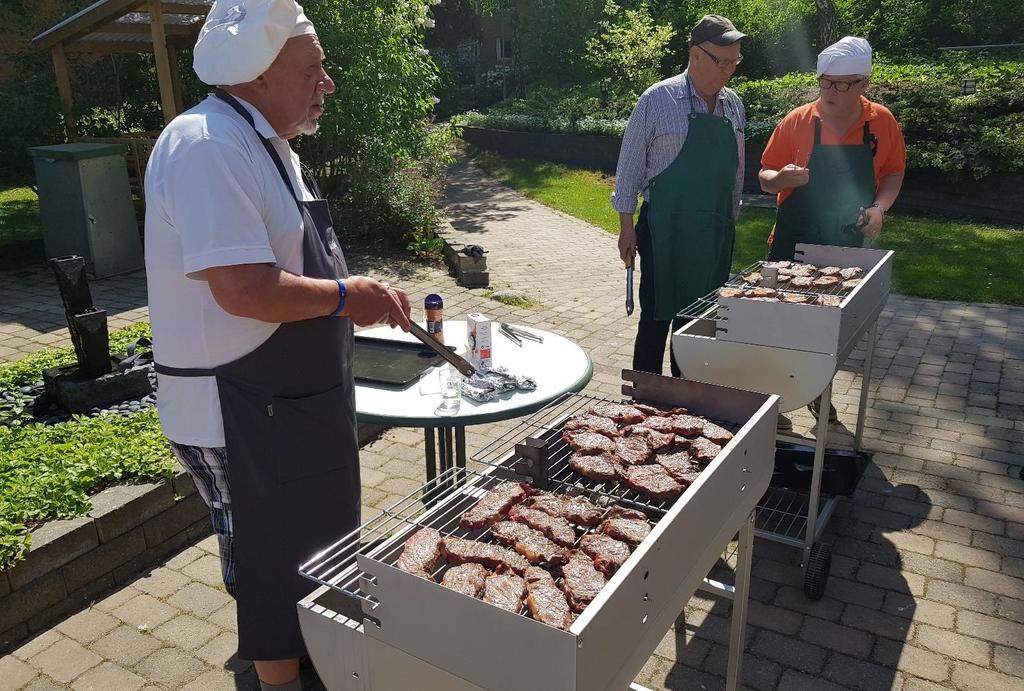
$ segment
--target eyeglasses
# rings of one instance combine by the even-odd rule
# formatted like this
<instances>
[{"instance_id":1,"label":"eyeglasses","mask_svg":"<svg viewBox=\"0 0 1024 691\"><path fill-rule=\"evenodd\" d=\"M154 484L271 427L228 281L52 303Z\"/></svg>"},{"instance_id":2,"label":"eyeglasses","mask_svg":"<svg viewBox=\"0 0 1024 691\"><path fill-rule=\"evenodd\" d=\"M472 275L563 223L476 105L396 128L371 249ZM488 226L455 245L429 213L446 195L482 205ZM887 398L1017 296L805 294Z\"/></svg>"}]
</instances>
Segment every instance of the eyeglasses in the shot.
<instances>
[{"instance_id":1,"label":"eyeglasses","mask_svg":"<svg viewBox=\"0 0 1024 691\"><path fill-rule=\"evenodd\" d=\"M719 57L715 55L702 46L698 45L697 47L710 57L713 62L718 68L723 69L733 68L739 65L743 59L743 54L734 60Z\"/></svg>"},{"instance_id":2,"label":"eyeglasses","mask_svg":"<svg viewBox=\"0 0 1024 691\"><path fill-rule=\"evenodd\" d=\"M819 87L824 90L830 89L831 88L840 93L845 93L852 87L865 80L859 79L852 81L836 81L822 77L818 79Z\"/></svg>"}]
</instances>

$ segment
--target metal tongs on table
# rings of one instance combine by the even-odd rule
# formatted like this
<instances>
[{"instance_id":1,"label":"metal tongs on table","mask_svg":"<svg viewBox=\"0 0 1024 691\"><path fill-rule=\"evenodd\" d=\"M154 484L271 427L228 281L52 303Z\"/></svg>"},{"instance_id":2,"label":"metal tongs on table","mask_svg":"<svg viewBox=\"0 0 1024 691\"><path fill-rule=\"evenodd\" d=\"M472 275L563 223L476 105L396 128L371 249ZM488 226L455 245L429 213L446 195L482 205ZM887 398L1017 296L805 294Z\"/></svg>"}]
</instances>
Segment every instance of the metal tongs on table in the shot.
<instances>
[{"instance_id":1,"label":"metal tongs on table","mask_svg":"<svg viewBox=\"0 0 1024 691\"><path fill-rule=\"evenodd\" d=\"M543 337L506 323L502 322L499 325L499 332L521 347L524 339L531 340L539 343L543 343Z\"/></svg>"}]
</instances>

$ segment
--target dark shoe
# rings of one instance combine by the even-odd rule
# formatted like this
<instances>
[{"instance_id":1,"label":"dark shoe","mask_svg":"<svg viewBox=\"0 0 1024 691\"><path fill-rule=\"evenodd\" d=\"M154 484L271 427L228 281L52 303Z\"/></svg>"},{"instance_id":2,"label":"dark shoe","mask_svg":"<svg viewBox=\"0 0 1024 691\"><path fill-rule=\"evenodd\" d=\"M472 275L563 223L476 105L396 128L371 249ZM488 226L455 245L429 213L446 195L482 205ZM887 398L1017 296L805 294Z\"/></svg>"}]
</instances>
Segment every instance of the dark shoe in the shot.
<instances>
[{"instance_id":1,"label":"dark shoe","mask_svg":"<svg viewBox=\"0 0 1024 691\"><path fill-rule=\"evenodd\" d=\"M785 415L780 413L778 416L777 431L782 432L790 432L793 428L793 424L791 419Z\"/></svg>"},{"instance_id":2,"label":"dark shoe","mask_svg":"<svg viewBox=\"0 0 1024 691\"><path fill-rule=\"evenodd\" d=\"M816 420L819 418L819 400L817 399L809 403L807 407ZM838 422L838 416L835 408L830 402L829 418L829 422L834 424Z\"/></svg>"}]
</instances>

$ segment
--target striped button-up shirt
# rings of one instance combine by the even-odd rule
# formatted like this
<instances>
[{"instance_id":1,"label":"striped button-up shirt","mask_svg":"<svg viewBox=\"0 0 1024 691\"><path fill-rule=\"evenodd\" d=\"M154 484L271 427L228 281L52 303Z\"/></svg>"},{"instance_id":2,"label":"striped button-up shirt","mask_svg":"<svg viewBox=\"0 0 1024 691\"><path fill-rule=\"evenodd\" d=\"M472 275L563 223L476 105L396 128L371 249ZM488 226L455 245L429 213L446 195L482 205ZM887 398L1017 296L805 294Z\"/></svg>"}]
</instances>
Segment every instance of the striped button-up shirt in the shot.
<instances>
[{"instance_id":1,"label":"striped button-up shirt","mask_svg":"<svg viewBox=\"0 0 1024 691\"><path fill-rule=\"evenodd\" d=\"M685 72L662 81L648 88L640 98L630 117L624 134L617 165L615 190L612 196L612 206L621 213L632 213L636 210L638 193L648 199L647 188L651 180L673 162L682 148L687 134L691 109L701 113L708 113L707 103L694 90ZM738 163L734 193L734 217L738 216L744 173L744 151L745 109L738 95L730 88L722 88L717 97L715 115L725 115L734 127L738 148Z\"/></svg>"}]
</instances>

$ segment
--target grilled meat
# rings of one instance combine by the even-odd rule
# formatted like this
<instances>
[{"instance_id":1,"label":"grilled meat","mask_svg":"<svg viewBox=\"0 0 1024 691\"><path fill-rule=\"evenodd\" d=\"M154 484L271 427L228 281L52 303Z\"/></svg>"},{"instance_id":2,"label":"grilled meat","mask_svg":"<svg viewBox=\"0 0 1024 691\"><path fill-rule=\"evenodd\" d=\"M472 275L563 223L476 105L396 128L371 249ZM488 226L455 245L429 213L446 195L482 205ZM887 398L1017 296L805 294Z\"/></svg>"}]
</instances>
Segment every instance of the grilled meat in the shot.
<instances>
[{"instance_id":1,"label":"grilled meat","mask_svg":"<svg viewBox=\"0 0 1024 691\"><path fill-rule=\"evenodd\" d=\"M553 578L550 573L539 567L529 567L525 572L525 578L527 586L527 606L533 619L560 629L567 629L572 623L573 617L564 593L556 586Z\"/></svg>"},{"instance_id":2,"label":"grilled meat","mask_svg":"<svg viewBox=\"0 0 1024 691\"><path fill-rule=\"evenodd\" d=\"M699 436L702 432L706 421L701 418L691 415L677 415L672 418L673 422L673 430L675 434L687 437L692 437Z\"/></svg>"},{"instance_id":3,"label":"grilled meat","mask_svg":"<svg viewBox=\"0 0 1024 691\"><path fill-rule=\"evenodd\" d=\"M582 526L594 526L599 523L603 514L602 509L583 497L575 497L545 493L539 493L529 497L523 505L552 515L563 518L574 524Z\"/></svg>"},{"instance_id":4,"label":"grilled meat","mask_svg":"<svg viewBox=\"0 0 1024 691\"><path fill-rule=\"evenodd\" d=\"M733 437L732 433L720 426L709 421L705 421L702 432L702 436L719 445L723 446L729 442Z\"/></svg>"},{"instance_id":5,"label":"grilled meat","mask_svg":"<svg viewBox=\"0 0 1024 691\"><path fill-rule=\"evenodd\" d=\"M514 549L532 564L538 564L545 562L557 565L563 563L567 556L566 550L560 547L546 537L540 532L522 523L510 521L501 521L491 526L490 531L495 540Z\"/></svg>"},{"instance_id":6,"label":"grilled meat","mask_svg":"<svg viewBox=\"0 0 1024 691\"><path fill-rule=\"evenodd\" d=\"M456 565L468 563L478 563L494 571L502 564L518 574L523 574L529 565L528 561L520 555L497 545L458 538L448 537L443 540L442 551L444 558L452 565Z\"/></svg>"},{"instance_id":7,"label":"grilled meat","mask_svg":"<svg viewBox=\"0 0 1024 691\"><path fill-rule=\"evenodd\" d=\"M591 558L582 552L574 550L570 554L567 563L562 566L563 586L570 608L575 612L580 613L596 597L607 582L605 576L597 570Z\"/></svg>"},{"instance_id":8,"label":"grilled meat","mask_svg":"<svg viewBox=\"0 0 1024 691\"><path fill-rule=\"evenodd\" d=\"M659 454L655 456L655 462L663 468L678 482L684 486L688 486L696 480L700 472L700 468L688 451L683 450L665 454Z\"/></svg>"},{"instance_id":9,"label":"grilled meat","mask_svg":"<svg viewBox=\"0 0 1024 691\"><path fill-rule=\"evenodd\" d=\"M790 280L790 285L795 288L802 289L811 287L814 281L813 277L801 275L796 275Z\"/></svg>"},{"instance_id":10,"label":"grilled meat","mask_svg":"<svg viewBox=\"0 0 1024 691\"><path fill-rule=\"evenodd\" d=\"M610 537L602 533L591 533L583 536L581 543L581 548L593 561L595 567L609 578L627 560L630 555L629 546L625 543Z\"/></svg>"},{"instance_id":11,"label":"grilled meat","mask_svg":"<svg viewBox=\"0 0 1024 691\"><path fill-rule=\"evenodd\" d=\"M842 290L851 290L857 286L862 280L858 278L856 279L852 279L844 280L842 284Z\"/></svg>"},{"instance_id":12,"label":"grilled meat","mask_svg":"<svg viewBox=\"0 0 1024 691\"><path fill-rule=\"evenodd\" d=\"M787 269L791 267L793 263L785 260L769 262L762 262L762 268Z\"/></svg>"},{"instance_id":13,"label":"grilled meat","mask_svg":"<svg viewBox=\"0 0 1024 691\"><path fill-rule=\"evenodd\" d=\"M843 268L839 273L840 277L845 280L857 279L864 275L864 268L856 267Z\"/></svg>"},{"instance_id":14,"label":"grilled meat","mask_svg":"<svg viewBox=\"0 0 1024 691\"><path fill-rule=\"evenodd\" d=\"M562 438L567 443L576 451L583 454L594 454L615 452L615 445L607 436L595 432L585 431L568 431L563 433Z\"/></svg>"},{"instance_id":15,"label":"grilled meat","mask_svg":"<svg viewBox=\"0 0 1024 691\"><path fill-rule=\"evenodd\" d=\"M619 462L607 454L595 455L588 455L578 452L569 456L568 463L573 470L584 477L598 482L613 481L618 478Z\"/></svg>"},{"instance_id":16,"label":"grilled meat","mask_svg":"<svg viewBox=\"0 0 1024 691\"><path fill-rule=\"evenodd\" d=\"M823 276L837 276L841 275L842 270L840 267L830 266L819 269L819 273Z\"/></svg>"},{"instance_id":17,"label":"grilled meat","mask_svg":"<svg viewBox=\"0 0 1024 691\"><path fill-rule=\"evenodd\" d=\"M718 292L719 297L732 298L743 298L745 290L734 287L721 287Z\"/></svg>"},{"instance_id":18,"label":"grilled meat","mask_svg":"<svg viewBox=\"0 0 1024 691\"><path fill-rule=\"evenodd\" d=\"M621 505L614 505L609 511L608 518L622 518L647 521L647 517L643 512L638 510L629 508Z\"/></svg>"},{"instance_id":19,"label":"grilled meat","mask_svg":"<svg viewBox=\"0 0 1024 691\"><path fill-rule=\"evenodd\" d=\"M839 307L842 302L842 297L834 295L820 295L817 300L819 305L830 307Z\"/></svg>"},{"instance_id":20,"label":"grilled meat","mask_svg":"<svg viewBox=\"0 0 1024 691\"><path fill-rule=\"evenodd\" d=\"M798 263L794 262L790 268L791 272L795 275L802 276L812 276L819 272L818 267L812 264L806 263Z\"/></svg>"},{"instance_id":21,"label":"grilled meat","mask_svg":"<svg viewBox=\"0 0 1024 691\"><path fill-rule=\"evenodd\" d=\"M665 500L677 497L684 491L685 487L674 480L667 470L659 465L645 465L631 466L623 468L620 475L624 483L648 496L660 500Z\"/></svg>"},{"instance_id":22,"label":"grilled meat","mask_svg":"<svg viewBox=\"0 0 1024 691\"><path fill-rule=\"evenodd\" d=\"M787 303L804 304L809 304L814 302L814 297L815 296L803 293L787 293L789 292L781 294L782 301Z\"/></svg>"},{"instance_id":23,"label":"grilled meat","mask_svg":"<svg viewBox=\"0 0 1024 691\"><path fill-rule=\"evenodd\" d=\"M563 431L588 431L598 433L613 439L621 436L622 431L618 425L609 418L590 415L585 415L567 419L563 427Z\"/></svg>"},{"instance_id":24,"label":"grilled meat","mask_svg":"<svg viewBox=\"0 0 1024 691\"><path fill-rule=\"evenodd\" d=\"M465 563L448 569L442 578L441 585L455 591L474 598L480 598L484 592L485 582L488 572L485 567L477 563Z\"/></svg>"},{"instance_id":25,"label":"grilled meat","mask_svg":"<svg viewBox=\"0 0 1024 691\"><path fill-rule=\"evenodd\" d=\"M442 536L438 531L432 528L422 528L407 539L402 552L395 564L397 568L428 580L433 581L434 579L432 574L436 567L442 551Z\"/></svg>"},{"instance_id":26,"label":"grilled meat","mask_svg":"<svg viewBox=\"0 0 1024 691\"><path fill-rule=\"evenodd\" d=\"M609 518L602 523L599 530L610 537L634 546L640 544L650 532L651 527L647 520L643 520L632 518Z\"/></svg>"},{"instance_id":27,"label":"grilled meat","mask_svg":"<svg viewBox=\"0 0 1024 691\"><path fill-rule=\"evenodd\" d=\"M705 437L699 437L695 439L689 440L688 449L701 466L705 466L713 460L721 450L721 447Z\"/></svg>"},{"instance_id":28,"label":"grilled meat","mask_svg":"<svg viewBox=\"0 0 1024 691\"><path fill-rule=\"evenodd\" d=\"M577 535L572 527L564 518L556 517L542 511L517 505L509 514L510 520L522 523L542 532L545 536L557 544L566 547L573 547Z\"/></svg>"},{"instance_id":29,"label":"grilled meat","mask_svg":"<svg viewBox=\"0 0 1024 691\"><path fill-rule=\"evenodd\" d=\"M469 530L485 527L506 517L511 507L526 498L529 492L528 486L522 483L512 482L503 482L490 491L462 516L459 523L461 528Z\"/></svg>"},{"instance_id":30,"label":"grilled meat","mask_svg":"<svg viewBox=\"0 0 1024 691\"><path fill-rule=\"evenodd\" d=\"M527 585L524 579L512 573L495 573L486 577L483 597L484 601L511 612L519 613L527 592Z\"/></svg>"},{"instance_id":31,"label":"grilled meat","mask_svg":"<svg viewBox=\"0 0 1024 691\"><path fill-rule=\"evenodd\" d=\"M674 417L652 416L642 422L629 427L630 430L634 430L638 427L644 427L660 433L670 433L674 432L674 426L673 421Z\"/></svg>"},{"instance_id":32,"label":"grilled meat","mask_svg":"<svg viewBox=\"0 0 1024 691\"><path fill-rule=\"evenodd\" d=\"M639 410L647 416L658 416L667 417L676 414L688 412L682 408L667 408L641 403L634 402L630 405Z\"/></svg>"},{"instance_id":33,"label":"grilled meat","mask_svg":"<svg viewBox=\"0 0 1024 691\"><path fill-rule=\"evenodd\" d=\"M644 413L631 405L608 402L600 402L591 408L588 412L592 415L609 418L617 423L624 424L631 424L643 421L645 417Z\"/></svg>"},{"instance_id":34,"label":"grilled meat","mask_svg":"<svg viewBox=\"0 0 1024 691\"><path fill-rule=\"evenodd\" d=\"M812 280L812 286L819 288L830 288L840 283L841 279L837 276L821 276Z\"/></svg>"},{"instance_id":35,"label":"grilled meat","mask_svg":"<svg viewBox=\"0 0 1024 691\"><path fill-rule=\"evenodd\" d=\"M744 291L743 297L748 298L760 299L767 298L776 298L779 292L772 288L764 287L756 287Z\"/></svg>"},{"instance_id":36,"label":"grilled meat","mask_svg":"<svg viewBox=\"0 0 1024 691\"><path fill-rule=\"evenodd\" d=\"M674 442L674 434L671 430L665 433L656 431L646 426L642 423L625 428L625 431L628 436L638 436L646 439L652 450L656 452L670 448ZM660 418L667 420L671 422L669 418Z\"/></svg>"},{"instance_id":37,"label":"grilled meat","mask_svg":"<svg viewBox=\"0 0 1024 691\"><path fill-rule=\"evenodd\" d=\"M621 438L616 441L616 455L619 461L627 465L639 465L647 462L648 459L653 451L649 442L643 436L630 436Z\"/></svg>"},{"instance_id":38,"label":"grilled meat","mask_svg":"<svg viewBox=\"0 0 1024 691\"><path fill-rule=\"evenodd\" d=\"M758 272L751 272L753 273L747 274L742 277L745 284L752 285L758 285L762 282L763 278L762 274Z\"/></svg>"}]
</instances>

